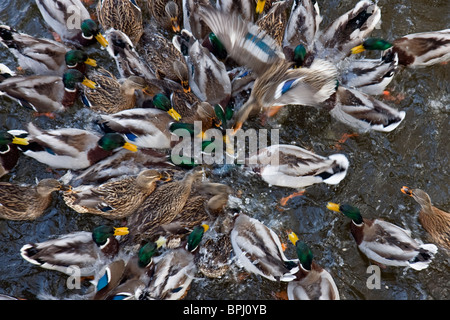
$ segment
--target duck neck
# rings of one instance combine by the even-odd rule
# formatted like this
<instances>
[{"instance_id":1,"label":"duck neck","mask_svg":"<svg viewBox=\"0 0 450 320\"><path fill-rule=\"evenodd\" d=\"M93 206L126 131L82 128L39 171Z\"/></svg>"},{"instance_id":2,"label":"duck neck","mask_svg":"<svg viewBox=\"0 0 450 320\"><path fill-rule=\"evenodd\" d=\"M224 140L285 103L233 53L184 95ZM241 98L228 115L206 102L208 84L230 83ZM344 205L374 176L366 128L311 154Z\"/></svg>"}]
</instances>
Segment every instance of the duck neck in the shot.
<instances>
[{"instance_id":1,"label":"duck neck","mask_svg":"<svg viewBox=\"0 0 450 320\"><path fill-rule=\"evenodd\" d=\"M366 223L362 222L358 223L353 220L352 219L350 230L351 228L351 232L355 240L358 245L362 242L363 238L363 231L365 224Z\"/></svg>"}]
</instances>

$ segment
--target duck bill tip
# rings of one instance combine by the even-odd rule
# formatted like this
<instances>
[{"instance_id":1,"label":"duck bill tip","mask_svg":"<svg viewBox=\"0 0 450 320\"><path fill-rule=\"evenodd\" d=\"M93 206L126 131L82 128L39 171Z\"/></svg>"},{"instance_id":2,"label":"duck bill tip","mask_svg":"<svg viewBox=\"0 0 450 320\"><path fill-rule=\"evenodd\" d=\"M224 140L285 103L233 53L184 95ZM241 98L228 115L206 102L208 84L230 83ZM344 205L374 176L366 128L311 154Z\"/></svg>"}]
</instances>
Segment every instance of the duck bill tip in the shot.
<instances>
[{"instance_id":1,"label":"duck bill tip","mask_svg":"<svg viewBox=\"0 0 450 320\"><path fill-rule=\"evenodd\" d=\"M27 139L25 138L14 137L12 142L13 144L22 145L29 145L29 143Z\"/></svg>"},{"instance_id":2,"label":"duck bill tip","mask_svg":"<svg viewBox=\"0 0 450 320\"><path fill-rule=\"evenodd\" d=\"M363 45L359 45L359 46L354 47L351 49L351 53L353 54L357 54L362 52L366 50L365 49Z\"/></svg>"},{"instance_id":3,"label":"duck bill tip","mask_svg":"<svg viewBox=\"0 0 450 320\"><path fill-rule=\"evenodd\" d=\"M297 235L292 231L290 231L288 235L288 237L292 244L295 245L296 243L299 239Z\"/></svg>"},{"instance_id":4,"label":"duck bill tip","mask_svg":"<svg viewBox=\"0 0 450 320\"><path fill-rule=\"evenodd\" d=\"M401 188L401 192L407 195L412 196L412 192L410 188L406 186L404 186Z\"/></svg>"},{"instance_id":5,"label":"duck bill tip","mask_svg":"<svg viewBox=\"0 0 450 320\"><path fill-rule=\"evenodd\" d=\"M98 42L104 47L106 48L108 45L109 44L105 37L100 33L98 33L95 37Z\"/></svg>"},{"instance_id":6,"label":"duck bill tip","mask_svg":"<svg viewBox=\"0 0 450 320\"><path fill-rule=\"evenodd\" d=\"M84 62L84 63L93 67L97 67L97 64L95 59L89 58Z\"/></svg>"},{"instance_id":7,"label":"duck bill tip","mask_svg":"<svg viewBox=\"0 0 450 320\"><path fill-rule=\"evenodd\" d=\"M128 227L116 227L118 228L114 228L114 236L118 236L125 235L129 234L129 230Z\"/></svg>"},{"instance_id":8,"label":"duck bill tip","mask_svg":"<svg viewBox=\"0 0 450 320\"><path fill-rule=\"evenodd\" d=\"M171 109L167 111L170 116L176 121L179 121L181 118L181 116L175 109L171 108Z\"/></svg>"},{"instance_id":9,"label":"duck bill tip","mask_svg":"<svg viewBox=\"0 0 450 320\"><path fill-rule=\"evenodd\" d=\"M339 204L334 203L330 202L328 202L327 207L327 209L332 210L330 211L340 212Z\"/></svg>"},{"instance_id":10,"label":"duck bill tip","mask_svg":"<svg viewBox=\"0 0 450 320\"><path fill-rule=\"evenodd\" d=\"M138 149L136 145L128 142L126 142L123 146L124 149L134 152L136 152Z\"/></svg>"},{"instance_id":11,"label":"duck bill tip","mask_svg":"<svg viewBox=\"0 0 450 320\"><path fill-rule=\"evenodd\" d=\"M82 84L91 89L96 89L97 85L94 81L88 80L90 79L85 78L82 82Z\"/></svg>"}]
</instances>

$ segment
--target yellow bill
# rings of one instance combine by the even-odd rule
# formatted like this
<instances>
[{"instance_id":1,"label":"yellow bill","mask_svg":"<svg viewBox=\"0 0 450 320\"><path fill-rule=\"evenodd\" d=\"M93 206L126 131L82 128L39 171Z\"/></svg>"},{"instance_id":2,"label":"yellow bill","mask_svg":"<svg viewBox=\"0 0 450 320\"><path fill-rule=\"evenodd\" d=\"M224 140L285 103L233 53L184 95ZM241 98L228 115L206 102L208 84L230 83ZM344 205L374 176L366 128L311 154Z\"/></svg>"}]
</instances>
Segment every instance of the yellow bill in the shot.
<instances>
[{"instance_id":1,"label":"yellow bill","mask_svg":"<svg viewBox=\"0 0 450 320\"><path fill-rule=\"evenodd\" d=\"M96 89L96 83L86 78L84 78L84 81L83 79L82 84L89 88L94 89Z\"/></svg>"},{"instance_id":2,"label":"yellow bill","mask_svg":"<svg viewBox=\"0 0 450 320\"><path fill-rule=\"evenodd\" d=\"M166 112L168 112L168 113L174 120L179 121L181 119L181 115L176 111L174 111L176 110L172 108Z\"/></svg>"},{"instance_id":3,"label":"yellow bill","mask_svg":"<svg viewBox=\"0 0 450 320\"><path fill-rule=\"evenodd\" d=\"M155 242L157 246L157 248L163 247L165 246L167 242L167 238L166 238L162 236L160 236Z\"/></svg>"},{"instance_id":4,"label":"yellow bill","mask_svg":"<svg viewBox=\"0 0 450 320\"><path fill-rule=\"evenodd\" d=\"M340 212L340 205L335 203L329 202L327 205L327 207L328 209L336 212Z\"/></svg>"},{"instance_id":5,"label":"yellow bill","mask_svg":"<svg viewBox=\"0 0 450 320\"><path fill-rule=\"evenodd\" d=\"M104 47L107 47L108 46L108 42L105 38L101 33L97 33L99 34L95 35L96 40Z\"/></svg>"},{"instance_id":6,"label":"yellow bill","mask_svg":"<svg viewBox=\"0 0 450 320\"><path fill-rule=\"evenodd\" d=\"M97 67L97 65L96 60L92 59L93 58L88 58L85 62L85 64L95 67Z\"/></svg>"},{"instance_id":7,"label":"yellow bill","mask_svg":"<svg viewBox=\"0 0 450 320\"><path fill-rule=\"evenodd\" d=\"M263 12L266 0L258 0L256 8L256 12L257 14L261 14Z\"/></svg>"},{"instance_id":8,"label":"yellow bill","mask_svg":"<svg viewBox=\"0 0 450 320\"><path fill-rule=\"evenodd\" d=\"M209 225L205 224L202 224L202 226L204 230L205 233L209 228Z\"/></svg>"},{"instance_id":9,"label":"yellow bill","mask_svg":"<svg viewBox=\"0 0 450 320\"><path fill-rule=\"evenodd\" d=\"M365 49L363 45L361 43L361 45L354 47L351 49L351 53L354 54L360 53L364 51L365 51Z\"/></svg>"},{"instance_id":10,"label":"yellow bill","mask_svg":"<svg viewBox=\"0 0 450 320\"><path fill-rule=\"evenodd\" d=\"M114 228L114 236L118 236L125 235L129 234L129 231L127 227L121 227L117 228Z\"/></svg>"},{"instance_id":11,"label":"yellow bill","mask_svg":"<svg viewBox=\"0 0 450 320\"><path fill-rule=\"evenodd\" d=\"M296 243L299 239L297 235L293 232L290 232L288 235L288 237L291 242L291 243L295 245Z\"/></svg>"},{"instance_id":12,"label":"yellow bill","mask_svg":"<svg viewBox=\"0 0 450 320\"><path fill-rule=\"evenodd\" d=\"M25 138L14 137L12 141L13 144L24 145L28 145L29 143L27 139Z\"/></svg>"},{"instance_id":13,"label":"yellow bill","mask_svg":"<svg viewBox=\"0 0 450 320\"><path fill-rule=\"evenodd\" d=\"M126 142L122 147L125 149L133 152L137 152L138 148L136 145L128 142Z\"/></svg>"}]
</instances>

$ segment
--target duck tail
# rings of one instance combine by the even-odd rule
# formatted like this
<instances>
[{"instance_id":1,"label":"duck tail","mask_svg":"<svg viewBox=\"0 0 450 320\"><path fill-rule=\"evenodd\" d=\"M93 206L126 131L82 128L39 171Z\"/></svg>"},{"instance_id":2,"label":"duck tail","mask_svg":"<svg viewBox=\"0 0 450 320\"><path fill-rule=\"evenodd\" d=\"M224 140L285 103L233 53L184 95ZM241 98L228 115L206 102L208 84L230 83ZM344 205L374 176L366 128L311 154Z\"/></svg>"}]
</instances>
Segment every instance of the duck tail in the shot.
<instances>
[{"instance_id":1,"label":"duck tail","mask_svg":"<svg viewBox=\"0 0 450 320\"><path fill-rule=\"evenodd\" d=\"M319 175L324 179L323 182L329 184L333 185L337 184L344 179L347 173L349 167L349 163L348 159L345 155L341 154L334 154L329 156L329 159L334 160L333 164L330 168Z\"/></svg>"},{"instance_id":2,"label":"duck tail","mask_svg":"<svg viewBox=\"0 0 450 320\"><path fill-rule=\"evenodd\" d=\"M404 111L399 111L372 97L359 91L340 86L337 91L336 102L330 113L336 119L350 126L363 132L374 130L374 131L389 132L393 130L402 122L406 115Z\"/></svg>"},{"instance_id":3,"label":"duck tail","mask_svg":"<svg viewBox=\"0 0 450 320\"><path fill-rule=\"evenodd\" d=\"M433 259L438 250L437 246L433 244L422 244L419 248L419 253L417 254L415 258L410 261L409 260L410 266L410 267L414 269L415 270L422 270L427 268Z\"/></svg>"}]
</instances>

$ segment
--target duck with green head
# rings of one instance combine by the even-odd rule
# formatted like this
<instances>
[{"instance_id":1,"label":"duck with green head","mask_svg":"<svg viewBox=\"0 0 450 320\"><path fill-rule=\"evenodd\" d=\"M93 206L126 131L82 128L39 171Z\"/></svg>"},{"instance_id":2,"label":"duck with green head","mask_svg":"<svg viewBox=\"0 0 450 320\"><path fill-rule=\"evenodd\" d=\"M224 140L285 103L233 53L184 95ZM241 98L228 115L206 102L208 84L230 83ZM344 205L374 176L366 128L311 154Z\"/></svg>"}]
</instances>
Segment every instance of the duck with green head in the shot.
<instances>
[{"instance_id":1,"label":"duck with green head","mask_svg":"<svg viewBox=\"0 0 450 320\"><path fill-rule=\"evenodd\" d=\"M189 235L185 246L170 250L159 256L155 260L154 274L150 282L142 296L141 299L155 300L177 300L181 299L186 295L191 283L195 277L197 269L194 259L196 252L205 232L209 229L209 225L203 224L194 228Z\"/></svg>"},{"instance_id":2,"label":"duck with green head","mask_svg":"<svg viewBox=\"0 0 450 320\"><path fill-rule=\"evenodd\" d=\"M166 95L162 93L159 93L154 96L152 100L155 107L159 109L167 112L175 121L179 121L181 119L181 115L175 110L170 99Z\"/></svg>"},{"instance_id":3,"label":"duck with green head","mask_svg":"<svg viewBox=\"0 0 450 320\"><path fill-rule=\"evenodd\" d=\"M20 137L21 134L26 134L26 132L17 130L11 130L7 132L5 131L0 131L0 177L10 172L16 165L20 155L20 153L16 145L27 145L28 141L24 138Z\"/></svg>"},{"instance_id":4,"label":"duck with green head","mask_svg":"<svg viewBox=\"0 0 450 320\"><path fill-rule=\"evenodd\" d=\"M64 128L48 130L42 130L30 122L27 127L29 145L20 148L26 156L30 157L53 168L60 168L77 170L86 168L111 155L120 149L124 148L133 152L137 150L137 146L126 141L122 134L114 133L109 133L99 136L96 132L75 128Z\"/></svg>"},{"instance_id":5,"label":"duck with green head","mask_svg":"<svg viewBox=\"0 0 450 320\"><path fill-rule=\"evenodd\" d=\"M76 68L80 71L84 72L85 68L85 64L96 66L95 60L89 58L85 52L78 50L72 50L64 44L53 40L42 38L37 38L24 33L20 33L10 27L5 25L0 25L0 41L16 58L20 67L25 70L30 71L36 75L55 75L62 76L65 71L69 68Z\"/></svg>"},{"instance_id":6,"label":"duck with green head","mask_svg":"<svg viewBox=\"0 0 450 320\"><path fill-rule=\"evenodd\" d=\"M185 57L189 74L189 84L194 94L201 101L205 101L211 104L218 104L227 105L231 97L231 81L225 66L223 62L219 60L210 50L202 45L201 41L197 39L187 30L183 29L180 35L174 37L172 41L175 46Z\"/></svg>"},{"instance_id":7,"label":"duck with green head","mask_svg":"<svg viewBox=\"0 0 450 320\"><path fill-rule=\"evenodd\" d=\"M308 67L312 62L314 58L316 48L315 41L319 31L319 25L322 20L319 9L318 2L309 0L305 0L301 1L292 1L291 13L287 22L282 43L283 49L287 59L294 62L294 67Z\"/></svg>"},{"instance_id":8,"label":"duck with green head","mask_svg":"<svg viewBox=\"0 0 450 320\"><path fill-rule=\"evenodd\" d=\"M68 68L71 69L76 69L84 74L86 71L86 66L88 65L93 67L97 67L97 64L95 60L89 57L87 53L83 51L79 50L69 50L65 55L65 62Z\"/></svg>"},{"instance_id":9,"label":"duck with green head","mask_svg":"<svg viewBox=\"0 0 450 320\"><path fill-rule=\"evenodd\" d=\"M154 268L154 264L153 259L161 245L160 243L148 242L139 248L138 252L129 258L116 260L104 268L97 280L91 281L96 287L96 292L92 300L131 300L138 299L140 293L144 290L153 274Z\"/></svg>"},{"instance_id":10,"label":"duck with green head","mask_svg":"<svg viewBox=\"0 0 450 320\"><path fill-rule=\"evenodd\" d=\"M85 231L81 231L65 234L53 239L38 243L28 243L21 247L20 254L25 260L33 264L46 269L55 270L71 275L73 274L73 269L69 266L75 266L80 267L80 276L90 276L94 274L96 269L96 264L116 256L119 251L119 243L115 236L122 236L128 234L128 228L117 228L107 225L101 225L94 228L91 232Z\"/></svg>"},{"instance_id":11,"label":"duck with green head","mask_svg":"<svg viewBox=\"0 0 450 320\"><path fill-rule=\"evenodd\" d=\"M298 270L298 260L287 259L283 251L280 239L276 233L261 222L244 214L240 213L235 219L233 228L230 236L233 249L237 259L247 271L263 277L272 281L283 281L288 282L296 279L295 274Z\"/></svg>"},{"instance_id":12,"label":"duck with green head","mask_svg":"<svg viewBox=\"0 0 450 320\"><path fill-rule=\"evenodd\" d=\"M80 0L36 0L37 7L40 11L42 16L48 25L60 36L63 41L69 42L77 46L88 46L98 42L104 47L108 45L107 41L100 32L97 23L91 19L91 16L83 4Z\"/></svg>"},{"instance_id":13,"label":"duck with green head","mask_svg":"<svg viewBox=\"0 0 450 320\"><path fill-rule=\"evenodd\" d=\"M439 63L444 63L450 60L450 28L444 30L434 31L411 34L400 37L391 42L378 38L368 38L360 45L355 47L350 51L354 54L359 53L365 50L378 50L383 51L383 57L389 56L396 53L398 56L399 64L406 67L421 67L428 66Z\"/></svg>"},{"instance_id":14,"label":"duck with green head","mask_svg":"<svg viewBox=\"0 0 450 320\"><path fill-rule=\"evenodd\" d=\"M221 121L218 119L213 106L205 102L200 103L194 107L193 111L194 115L187 117L181 122L174 121L173 117L166 112L171 108L170 100L163 94L159 94L154 96L154 103L157 108L135 108L118 112L110 115L106 114L100 116L98 123L104 132L117 132L123 134L126 138L128 142L135 144L141 148L164 149L172 148L176 142L172 135L176 129L187 129L182 132L191 135L194 131L194 121L202 121L202 130L205 131Z\"/></svg>"},{"instance_id":15,"label":"duck with green head","mask_svg":"<svg viewBox=\"0 0 450 320\"><path fill-rule=\"evenodd\" d=\"M340 299L337 287L330 273L317 264L314 260L312 251L307 244L299 240L297 236L293 231L288 236L293 245L295 246L297 255L299 260L299 270L295 275L297 279L288 283L287 292L289 300L338 300Z\"/></svg>"},{"instance_id":16,"label":"duck with green head","mask_svg":"<svg viewBox=\"0 0 450 320\"><path fill-rule=\"evenodd\" d=\"M14 76L6 79L0 83L0 90L3 94L16 101L23 106L39 113L45 113L60 112L73 105L77 97L78 91L78 85L81 84L95 89L95 83L89 80L79 71L75 69L69 69L64 73L62 77L58 76Z\"/></svg>"},{"instance_id":17,"label":"duck with green head","mask_svg":"<svg viewBox=\"0 0 450 320\"><path fill-rule=\"evenodd\" d=\"M415 270L421 270L427 268L433 259L437 251L437 247L433 244L424 244L414 240L411 236L411 232L389 222L379 219L369 219L363 218L358 208L348 204L338 204L329 202L326 207L330 210L342 213L352 220L350 228L352 236L355 240L358 247L368 258L383 266L398 266L409 267Z\"/></svg>"}]
</instances>

